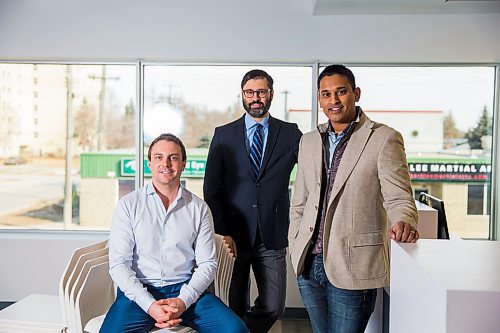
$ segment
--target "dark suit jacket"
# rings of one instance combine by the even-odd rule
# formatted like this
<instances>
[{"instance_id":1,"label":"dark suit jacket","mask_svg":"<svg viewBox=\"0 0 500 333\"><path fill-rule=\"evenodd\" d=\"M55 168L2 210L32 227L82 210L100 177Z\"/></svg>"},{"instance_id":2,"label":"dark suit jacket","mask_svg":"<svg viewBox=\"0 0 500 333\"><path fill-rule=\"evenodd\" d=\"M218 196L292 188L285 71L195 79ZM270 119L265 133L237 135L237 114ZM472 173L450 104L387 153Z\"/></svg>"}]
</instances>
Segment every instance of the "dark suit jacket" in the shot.
<instances>
[{"instance_id":1,"label":"dark suit jacket","mask_svg":"<svg viewBox=\"0 0 500 333\"><path fill-rule=\"evenodd\" d=\"M253 173L248 152L245 144L246 134L244 116L233 122L216 128L211 143L207 161L204 183L204 198L212 211L216 233L223 235L230 235L235 241L238 249L249 249L254 242L256 237L257 226L259 226L262 240L267 249L282 249L288 246L287 236L289 223L289 206L290 202L288 190L290 174L297 160L299 142L302 134L297 125L269 117L269 130L260 174L256 177Z\"/></svg>"}]
</instances>

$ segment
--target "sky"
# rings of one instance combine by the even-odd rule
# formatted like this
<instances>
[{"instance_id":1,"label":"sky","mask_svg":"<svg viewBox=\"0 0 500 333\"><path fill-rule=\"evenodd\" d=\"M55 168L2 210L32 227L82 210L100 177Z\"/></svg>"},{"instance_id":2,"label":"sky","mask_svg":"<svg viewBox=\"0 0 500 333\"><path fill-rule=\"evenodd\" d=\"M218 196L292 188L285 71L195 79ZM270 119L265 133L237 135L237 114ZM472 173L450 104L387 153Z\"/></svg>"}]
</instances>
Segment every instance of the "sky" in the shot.
<instances>
[{"instance_id":1,"label":"sky","mask_svg":"<svg viewBox=\"0 0 500 333\"><path fill-rule=\"evenodd\" d=\"M351 67L356 77L357 86L361 88L362 94L358 105L367 110L439 110L445 113L451 112L459 129L463 131L475 126L485 105L491 114L493 106L494 67ZM161 97L180 97L189 103L196 105L209 111L217 110L222 111L235 102L240 103L240 84L242 76L250 69L261 68L267 71L274 79L275 94L270 113L283 119L285 107L285 91L287 98L286 105L287 109L311 109L312 74L310 67L262 66L155 66L146 66L145 74L146 112L155 109L154 104ZM131 97L135 98L135 67L129 66L133 69L125 71L121 68L107 70L110 76L120 75L120 80L107 81L117 100L127 103ZM164 121L175 118L166 110ZM161 112L154 110L155 118L161 121Z\"/></svg>"},{"instance_id":2,"label":"sky","mask_svg":"<svg viewBox=\"0 0 500 333\"><path fill-rule=\"evenodd\" d=\"M364 109L379 110L439 110L445 113L451 112L459 129L464 131L476 125L485 105L491 114L493 108L494 86L494 67L469 67L465 68L453 67L424 67L414 68L363 68L355 69L355 74L357 78L357 85L361 87L362 92L360 103Z\"/></svg>"}]
</instances>

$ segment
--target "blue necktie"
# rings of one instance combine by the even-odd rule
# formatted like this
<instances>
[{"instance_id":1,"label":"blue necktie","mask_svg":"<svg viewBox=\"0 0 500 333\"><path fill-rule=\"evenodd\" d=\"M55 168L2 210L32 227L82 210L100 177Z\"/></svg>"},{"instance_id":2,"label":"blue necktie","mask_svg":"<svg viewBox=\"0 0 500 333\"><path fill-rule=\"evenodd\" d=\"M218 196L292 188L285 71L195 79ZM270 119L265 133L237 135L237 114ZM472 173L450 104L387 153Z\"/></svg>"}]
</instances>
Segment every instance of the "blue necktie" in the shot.
<instances>
[{"instance_id":1,"label":"blue necktie","mask_svg":"<svg viewBox=\"0 0 500 333\"><path fill-rule=\"evenodd\" d=\"M256 130L253 137L250 149L250 156L252 168L256 176L259 174L262 160L263 148L263 127L261 124L257 124Z\"/></svg>"}]
</instances>

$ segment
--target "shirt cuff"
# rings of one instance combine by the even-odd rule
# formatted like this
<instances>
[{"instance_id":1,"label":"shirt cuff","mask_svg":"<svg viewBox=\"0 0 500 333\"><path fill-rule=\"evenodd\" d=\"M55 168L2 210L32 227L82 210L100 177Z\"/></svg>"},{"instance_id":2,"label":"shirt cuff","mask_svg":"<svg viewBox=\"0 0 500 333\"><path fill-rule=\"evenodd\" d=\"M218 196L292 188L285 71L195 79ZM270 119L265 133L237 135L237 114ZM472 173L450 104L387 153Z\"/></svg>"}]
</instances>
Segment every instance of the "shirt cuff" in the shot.
<instances>
[{"instance_id":1,"label":"shirt cuff","mask_svg":"<svg viewBox=\"0 0 500 333\"><path fill-rule=\"evenodd\" d=\"M186 284L184 284L181 288L180 293L178 297L185 303L186 309L187 309L193 304L197 301L198 297L199 297L193 288Z\"/></svg>"},{"instance_id":2,"label":"shirt cuff","mask_svg":"<svg viewBox=\"0 0 500 333\"><path fill-rule=\"evenodd\" d=\"M146 294L137 297L136 302L142 310L143 309L147 314L150 307L156 300L147 292L147 295L144 295Z\"/></svg>"}]
</instances>

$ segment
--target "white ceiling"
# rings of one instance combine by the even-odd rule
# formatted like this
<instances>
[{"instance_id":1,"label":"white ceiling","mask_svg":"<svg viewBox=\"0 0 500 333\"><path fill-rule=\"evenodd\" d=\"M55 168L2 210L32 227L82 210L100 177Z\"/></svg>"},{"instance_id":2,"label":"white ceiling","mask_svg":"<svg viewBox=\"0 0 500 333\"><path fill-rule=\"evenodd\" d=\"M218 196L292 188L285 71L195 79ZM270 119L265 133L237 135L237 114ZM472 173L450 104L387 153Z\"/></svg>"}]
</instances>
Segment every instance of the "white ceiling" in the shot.
<instances>
[{"instance_id":1,"label":"white ceiling","mask_svg":"<svg viewBox=\"0 0 500 333\"><path fill-rule=\"evenodd\" d=\"M500 13L500 0L424 0L313 0L313 15L378 15L395 14L399 15L424 14L452 14L475 13Z\"/></svg>"}]
</instances>

